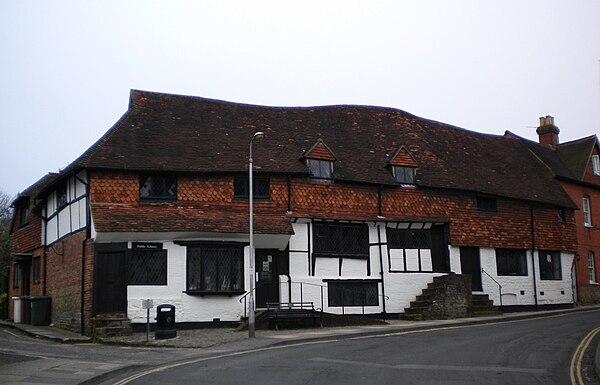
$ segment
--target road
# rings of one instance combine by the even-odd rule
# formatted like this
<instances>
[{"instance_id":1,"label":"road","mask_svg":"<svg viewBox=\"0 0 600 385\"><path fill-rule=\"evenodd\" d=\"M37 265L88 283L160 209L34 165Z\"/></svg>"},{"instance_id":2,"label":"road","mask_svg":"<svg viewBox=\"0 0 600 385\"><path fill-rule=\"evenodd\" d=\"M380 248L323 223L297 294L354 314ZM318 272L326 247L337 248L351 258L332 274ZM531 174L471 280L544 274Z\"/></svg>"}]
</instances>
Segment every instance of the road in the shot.
<instances>
[{"instance_id":1,"label":"road","mask_svg":"<svg viewBox=\"0 0 600 385\"><path fill-rule=\"evenodd\" d=\"M218 358L202 358L163 367L127 378L117 384L255 384L267 385L320 384L571 384L569 372L572 356L583 338L592 330L600 326L600 311L591 311L535 319L414 332L407 332L384 336L355 338L346 340L303 344L285 347L260 349L247 353L226 354Z\"/></svg>"}]
</instances>

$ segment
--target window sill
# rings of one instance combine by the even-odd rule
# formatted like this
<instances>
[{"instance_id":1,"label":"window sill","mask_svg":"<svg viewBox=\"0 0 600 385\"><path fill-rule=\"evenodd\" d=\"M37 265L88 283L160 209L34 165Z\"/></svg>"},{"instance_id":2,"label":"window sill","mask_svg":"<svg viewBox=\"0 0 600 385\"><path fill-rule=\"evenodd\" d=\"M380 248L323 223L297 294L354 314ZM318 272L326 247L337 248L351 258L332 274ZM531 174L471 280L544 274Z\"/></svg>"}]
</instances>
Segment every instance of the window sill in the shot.
<instances>
[{"instance_id":1,"label":"window sill","mask_svg":"<svg viewBox=\"0 0 600 385\"><path fill-rule=\"evenodd\" d=\"M228 296L230 297L240 295L245 293L246 292L242 290L226 291L213 291L193 290L187 290L182 292L189 295L204 296Z\"/></svg>"},{"instance_id":2,"label":"window sill","mask_svg":"<svg viewBox=\"0 0 600 385\"><path fill-rule=\"evenodd\" d=\"M597 282L591 281L590 280L589 285L597 286L600 284Z\"/></svg>"}]
</instances>

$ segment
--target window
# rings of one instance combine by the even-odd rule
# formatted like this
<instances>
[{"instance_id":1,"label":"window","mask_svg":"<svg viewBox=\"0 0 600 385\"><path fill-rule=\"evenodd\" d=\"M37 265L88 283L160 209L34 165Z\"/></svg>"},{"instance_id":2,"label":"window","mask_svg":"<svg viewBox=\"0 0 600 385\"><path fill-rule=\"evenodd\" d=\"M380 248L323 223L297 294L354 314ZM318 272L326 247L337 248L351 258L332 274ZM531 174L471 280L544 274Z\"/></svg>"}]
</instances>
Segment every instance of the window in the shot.
<instances>
[{"instance_id":1,"label":"window","mask_svg":"<svg viewBox=\"0 0 600 385\"><path fill-rule=\"evenodd\" d=\"M566 212L564 208L559 208L557 209L558 221L560 223L565 223L566 221Z\"/></svg>"},{"instance_id":2,"label":"window","mask_svg":"<svg viewBox=\"0 0 600 385\"><path fill-rule=\"evenodd\" d=\"M588 268L589 282L592 283L596 283L595 262L595 256L594 252L590 251L588 253Z\"/></svg>"},{"instance_id":3,"label":"window","mask_svg":"<svg viewBox=\"0 0 600 385\"><path fill-rule=\"evenodd\" d=\"M158 175L155 174L151 175L140 175L140 199L176 199L177 193L177 177L174 175Z\"/></svg>"},{"instance_id":4,"label":"window","mask_svg":"<svg viewBox=\"0 0 600 385\"><path fill-rule=\"evenodd\" d=\"M562 280L561 264L560 257L560 252L556 251L539 251L539 256L540 276L541 280Z\"/></svg>"},{"instance_id":5,"label":"window","mask_svg":"<svg viewBox=\"0 0 600 385\"><path fill-rule=\"evenodd\" d=\"M243 283L243 245L214 245L208 244L199 246L188 246L187 251L187 290L191 292L225 293L238 292L243 292L244 288Z\"/></svg>"},{"instance_id":6,"label":"window","mask_svg":"<svg viewBox=\"0 0 600 385\"><path fill-rule=\"evenodd\" d=\"M270 189L269 178L260 178L253 178L253 199L258 200L269 200L270 196ZM245 200L249 199L249 177L234 177L234 199L240 199Z\"/></svg>"},{"instance_id":7,"label":"window","mask_svg":"<svg viewBox=\"0 0 600 385\"><path fill-rule=\"evenodd\" d=\"M393 174L397 182L403 184L415 184L416 167L393 166Z\"/></svg>"},{"instance_id":8,"label":"window","mask_svg":"<svg viewBox=\"0 0 600 385\"><path fill-rule=\"evenodd\" d=\"M13 288L19 288L22 274L21 265L17 263L13 265Z\"/></svg>"},{"instance_id":9,"label":"window","mask_svg":"<svg viewBox=\"0 0 600 385\"><path fill-rule=\"evenodd\" d=\"M56 205L58 211L60 209L67 205L68 201L67 196L67 186L65 182L57 187L56 194Z\"/></svg>"},{"instance_id":10,"label":"window","mask_svg":"<svg viewBox=\"0 0 600 385\"><path fill-rule=\"evenodd\" d=\"M167 250L131 250L129 253L129 285L167 285Z\"/></svg>"},{"instance_id":11,"label":"window","mask_svg":"<svg viewBox=\"0 0 600 385\"><path fill-rule=\"evenodd\" d=\"M427 229L400 229L386 228L389 264L389 269L394 272L409 271L425 271L429 272L433 271L432 258L432 231Z\"/></svg>"},{"instance_id":12,"label":"window","mask_svg":"<svg viewBox=\"0 0 600 385\"><path fill-rule=\"evenodd\" d=\"M38 285L41 281L41 258L36 256L33 260L33 283Z\"/></svg>"},{"instance_id":13,"label":"window","mask_svg":"<svg viewBox=\"0 0 600 385\"><path fill-rule=\"evenodd\" d=\"M331 179L332 177L333 161L313 159L307 159L309 169L311 177L325 179Z\"/></svg>"},{"instance_id":14,"label":"window","mask_svg":"<svg viewBox=\"0 0 600 385\"><path fill-rule=\"evenodd\" d=\"M600 176L600 156L598 155L592 155L592 164L593 174L599 176Z\"/></svg>"},{"instance_id":15,"label":"window","mask_svg":"<svg viewBox=\"0 0 600 385\"><path fill-rule=\"evenodd\" d=\"M328 284L328 306L332 307L349 306L379 306L378 295L378 286L377 282L334 282L330 281Z\"/></svg>"},{"instance_id":16,"label":"window","mask_svg":"<svg viewBox=\"0 0 600 385\"><path fill-rule=\"evenodd\" d=\"M477 209L478 211L487 212L497 212L497 201L495 198L483 197L477 197Z\"/></svg>"},{"instance_id":17,"label":"window","mask_svg":"<svg viewBox=\"0 0 600 385\"><path fill-rule=\"evenodd\" d=\"M23 227L29 224L29 206L30 205L26 204L19 208L19 227Z\"/></svg>"},{"instance_id":18,"label":"window","mask_svg":"<svg viewBox=\"0 0 600 385\"><path fill-rule=\"evenodd\" d=\"M496 254L497 272L498 276L527 276L527 269L526 252L525 250L507 249L496 249Z\"/></svg>"},{"instance_id":19,"label":"window","mask_svg":"<svg viewBox=\"0 0 600 385\"><path fill-rule=\"evenodd\" d=\"M369 241L368 226L364 224L338 223L323 222L313 222L313 228L314 232L313 253L316 256L320 256L366 258L369 258Z\"/></svg>"},{"instance_id":20,"label":"window","mask_svg":"<svg viewBox=\"0 0 600 385\"><path fill-rule=\"evenodd\" d=\"M582 203L583 217L584 226L588 227L592 227L591 216L590 202L590 198L588 196L584 196L582 199Z\"/></svg>"}]
</instances>

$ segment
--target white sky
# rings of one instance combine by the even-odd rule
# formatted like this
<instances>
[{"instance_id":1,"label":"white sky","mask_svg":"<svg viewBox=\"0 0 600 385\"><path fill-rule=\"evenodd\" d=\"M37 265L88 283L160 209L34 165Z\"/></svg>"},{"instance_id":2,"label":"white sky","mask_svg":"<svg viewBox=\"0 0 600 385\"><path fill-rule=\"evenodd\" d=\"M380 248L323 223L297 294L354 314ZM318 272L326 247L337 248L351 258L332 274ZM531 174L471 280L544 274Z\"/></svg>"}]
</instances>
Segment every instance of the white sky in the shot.
<instances>
[{"instance_id":1,"label":"white sky","mask_svg":"<svg viewBox=\"0 0 600 385\"><path fill-rule=\"evenodd\" d=\"M526 1L349 1L121 1L0 1L0 189L14 196L49 171L57 171L78 157L120 118L127 108L130 88L214 98L254 104L297 106L337 104L362 104L394 107L427 118L482 132L503 134L506 129L535 140L539 116L552 114L561 130L561 142L600 132L600 1Z\"/></svg>"}]
</instances>

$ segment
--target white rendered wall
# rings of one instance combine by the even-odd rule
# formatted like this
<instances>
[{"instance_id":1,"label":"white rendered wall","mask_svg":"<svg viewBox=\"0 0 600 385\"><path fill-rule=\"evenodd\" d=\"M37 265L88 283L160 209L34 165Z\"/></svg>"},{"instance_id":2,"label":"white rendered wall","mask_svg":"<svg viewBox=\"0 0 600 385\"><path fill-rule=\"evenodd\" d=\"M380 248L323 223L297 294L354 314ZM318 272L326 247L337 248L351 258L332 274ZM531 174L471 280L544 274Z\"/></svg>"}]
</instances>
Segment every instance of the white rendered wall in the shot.
<instances>
[{"instance_id":1,"label":"white rendered wall","mask_svg":"<svg viewBox=\"0 0 600 385\"><path fill-rule=\"evenodd\" d=\"M87 220L87 201L85 185L81 181L77 179L86 180L85 172L81 171L77 176L77 178L73 177L68 178L66 182L67 198L67 205L57 211L57 196L56 191L52 191L48 196L46 200L46 229L47 238L44 240L46 244L50 244L63 237L69 234L80 230L86 226Z\"/></svg>"},{"instance_id":2,"label":"white rendered wall","mask_svg":"<svg viewBox=\"0 0 600 385\"><path fill-rule=\"evenodd\" d=\"M497 271L495 248L480 248L480 256L481 266L492 278L483 273L482 280L483 293L488 294L495 306L500 306L500 294L498 285L492 279L496 280L502 287L502 305L506 306L519 305L535 305L531 250L526 251L527 268L528 276L498 276ZM574 254L561 252L561 260L562 280L540 280L540 273L538 252L535 251L534 256L538 305L564 304L573 302L573 294L571 276L571 267ZM460 261L460 248L451 246L450 251L452 270L461 274Z\"/></svg>"},{"instance_id":3,"label":"white rendered wall","mask_svg":"<svg viewBox=\"0 0 600 385\"><path fill-rule=\"evenodd\" d=\"M222 295L207 295L203 296L186 294L186 256L187 248L176 244L171 241L154 240L163 243L163 249L167 250L167 285L129 285L127 290L128 310L128 317L135 323L146 323L146 310L142 308L142 299L152 299L155 308L151 310L151 322L155 322L156 306L163 304L173 304L176 308L176 322L210 322L217 318L223 321L239 321L243 314L243 303L238 302L243 294L234 296ZM249 291L248 245L244 249L244 280L245 290Z\"/></svg>"}]
</instances>

